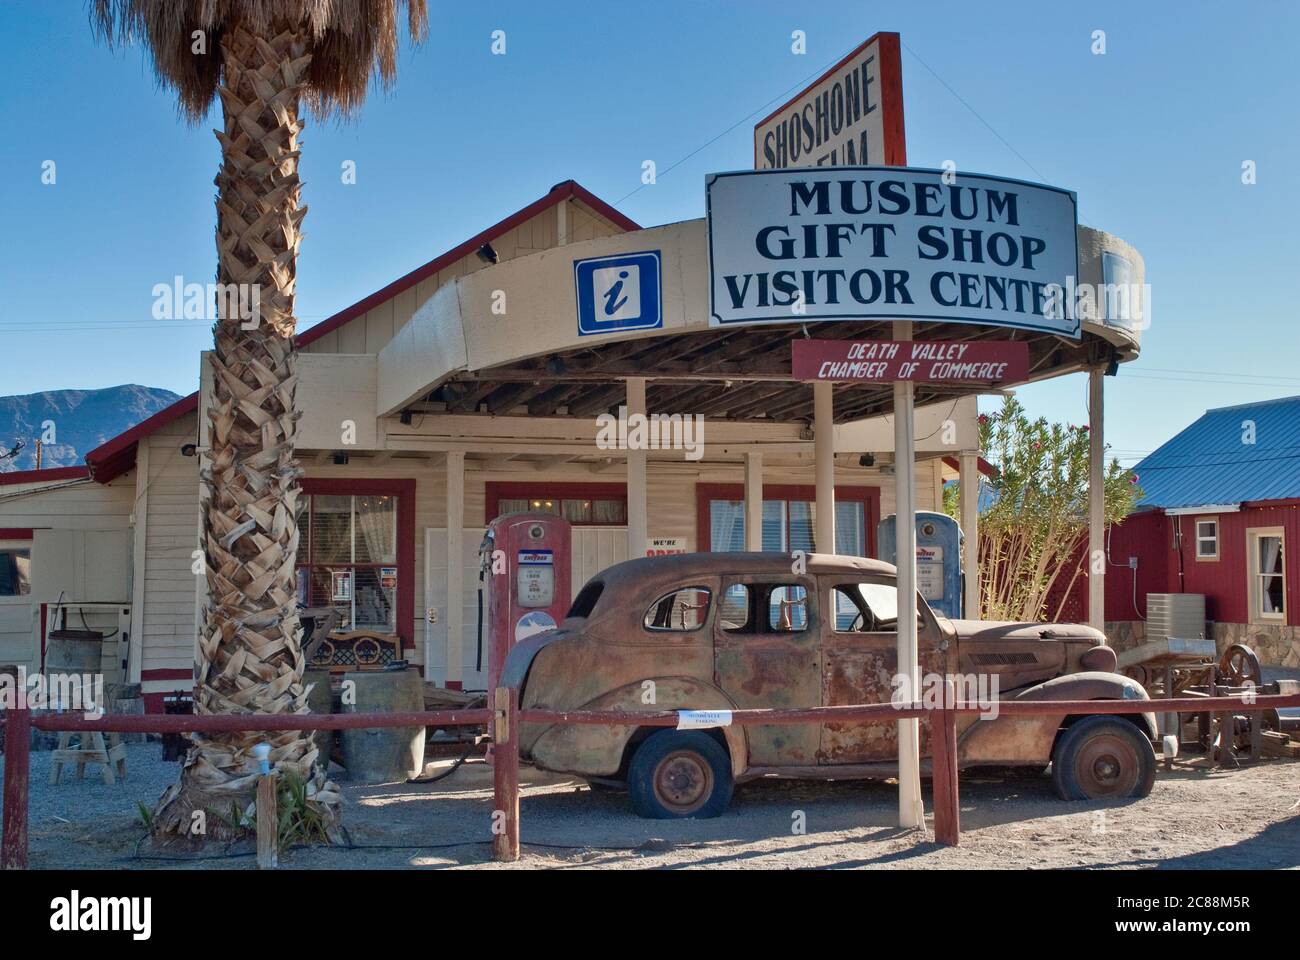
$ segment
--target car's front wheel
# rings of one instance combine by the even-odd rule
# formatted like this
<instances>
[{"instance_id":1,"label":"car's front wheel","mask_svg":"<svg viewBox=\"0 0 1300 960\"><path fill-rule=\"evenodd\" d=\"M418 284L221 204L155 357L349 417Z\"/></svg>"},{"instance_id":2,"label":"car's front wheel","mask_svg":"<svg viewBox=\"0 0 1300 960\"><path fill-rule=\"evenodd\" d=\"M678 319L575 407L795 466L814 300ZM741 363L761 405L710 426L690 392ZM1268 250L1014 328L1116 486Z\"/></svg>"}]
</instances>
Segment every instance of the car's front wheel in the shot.
<instances>
[{"instance_id":1,"label":"car's front wheel","mask_svg":"<svg viewBox=\"0 0 1300 960\"><path fill-rule=\"evenodd\" d=\"M730 803L733 787L729 758L725 749L709 735L698 731L663 730L652 734L636 750L629 765L627 785L634 811L641 817L657 819L692 818L710 818L720 816Z\"/></svg>"},{"instance_id":2,"label":"car's front wheel","mask_svg":"<svg viewBox=\"0 0 1300 960\"><path fill-rule=\"evenodd\" d=\"M1098 715L1083 718L1068 727L1060 737L1052 756L1052 779L1058 793L1063 800L1081 800L1148 796L1153 786L1156 769L1156 759L1151 742L1133 723L1116 716Z\"/></svg>"}]
</instances>

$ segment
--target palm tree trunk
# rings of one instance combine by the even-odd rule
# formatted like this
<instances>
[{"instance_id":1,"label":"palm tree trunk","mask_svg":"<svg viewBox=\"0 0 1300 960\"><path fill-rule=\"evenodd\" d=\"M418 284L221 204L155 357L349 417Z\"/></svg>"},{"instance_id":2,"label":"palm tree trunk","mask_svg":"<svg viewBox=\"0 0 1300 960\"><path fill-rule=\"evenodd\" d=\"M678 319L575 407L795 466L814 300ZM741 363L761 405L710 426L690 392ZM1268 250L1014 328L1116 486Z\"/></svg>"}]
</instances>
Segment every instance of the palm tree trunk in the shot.
<instances>
[{"instance_id":1,"label":"palm tree trunk","mask_svg":"<svg viewBox=\"0 0 1300 960\"><path fill-rule=\"evenodd\" d=\"M294 294L300 225L307 209L300 205L299 157L300 101L308 63L307 38L300 25L279 23L259 37L238 24L224 32L221 43L224 84L219 91L223 107L222 164L217 179L219 284L239 284L240 298L219 302L214 338L209 463L202 473L204 497L203 540L208 591L196 665L195 707L198 714L290 714L307 712L294 570L298 541L295 513L301 470L294 454L296 376ZM240 832L222 820L233 807L244 812L253 801L258 770L250 748L263 741L272 744L271 760L278 771L296 774L330 822L336 822L340 795L321 773L312 739L299 731L270 733L251 732L194 737L179 779L161 798L153 821L155 837L193 836L196 820L205 820L207 838ZM239 303L258 306L255 317L236 309Z\"/></svg>"}]
</instances>

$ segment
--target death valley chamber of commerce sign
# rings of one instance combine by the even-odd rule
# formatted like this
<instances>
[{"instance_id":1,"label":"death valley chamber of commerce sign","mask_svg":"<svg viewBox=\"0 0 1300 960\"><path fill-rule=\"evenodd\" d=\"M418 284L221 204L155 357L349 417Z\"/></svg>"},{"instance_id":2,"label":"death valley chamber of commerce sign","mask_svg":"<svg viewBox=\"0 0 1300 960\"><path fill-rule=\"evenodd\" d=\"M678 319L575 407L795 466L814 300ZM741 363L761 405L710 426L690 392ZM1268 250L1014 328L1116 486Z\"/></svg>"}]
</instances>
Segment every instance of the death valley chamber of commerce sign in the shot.
<instances>
[{"instance_id":1,"label":"death valley chamber of commerce sign","mask_svg":"<svg viewBox=\"0 0 1300 960\"><path fill-rule=\"evenodd\" d=\"M949 321L1045 331L1077 338L1081 330L1069 297L1062 295L1069 278L1077 277L1076 198L1071 191L1004 178L901 167L816 167L713 174L706 178L711 325L859 319Z\"/></svg>"}]
</instances>

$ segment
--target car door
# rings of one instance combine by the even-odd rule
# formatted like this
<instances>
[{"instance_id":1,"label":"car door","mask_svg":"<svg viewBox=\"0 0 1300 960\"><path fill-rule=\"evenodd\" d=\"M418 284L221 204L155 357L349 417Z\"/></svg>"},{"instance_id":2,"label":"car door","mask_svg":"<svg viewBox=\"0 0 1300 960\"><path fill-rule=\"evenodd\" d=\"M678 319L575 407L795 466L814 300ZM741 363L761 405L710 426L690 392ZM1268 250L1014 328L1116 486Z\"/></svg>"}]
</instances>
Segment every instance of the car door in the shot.
<instances>
[{"instance_id":1,"label":"car door","mask_svg":"<svg viewBox=\"0 0 1300 960\"><path fill-rule=\"evenodd\" d=\"M891 702L897 670L897 593L894 579L888 575L863 575L821 577L822 598L826 610L823 649L823 701L830 706ZM819 759L824 765L897 761L897 723L877 723L829 723L822 726ZM918 620L918 651L924 691L924 676L951 674L956 662L956 648L943 637L931 612L918 595L916 605ZM927 755L929 747L929 722L921 720L921 753Z\"/></svg>"},{"instance_id":2,"label":"car door","mask_svg":"<svg viewBox=\"0 0 1300 960\"><path fill-rule=\"evenodd\" d=\"M714 618L715 682L741 708L804 708L822 705L821 631L815 577L790 575L764 577L754 576L723 578L721 602ZM750 766L816 766L821 734L817 724L747 726Z\"/></svg>"}]
</instances>

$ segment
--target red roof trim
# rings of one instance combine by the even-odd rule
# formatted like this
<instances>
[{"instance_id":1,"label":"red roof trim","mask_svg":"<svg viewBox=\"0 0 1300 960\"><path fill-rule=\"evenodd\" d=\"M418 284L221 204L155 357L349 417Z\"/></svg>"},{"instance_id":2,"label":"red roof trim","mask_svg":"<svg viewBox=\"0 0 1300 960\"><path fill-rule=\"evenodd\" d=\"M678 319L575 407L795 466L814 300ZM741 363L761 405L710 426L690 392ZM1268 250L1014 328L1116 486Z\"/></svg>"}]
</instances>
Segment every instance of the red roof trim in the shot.
<instances>
[{"instance_id":1,"label":"red roof trim","mask_svg":"<svg viewBox=\"0 0 1300 960\"><path fill-rule=\"evenodd\" d=\"M571 179L554 186L548 194L443 254L298 335L297 343L300 347L308 345L386 301L436 274L527 220L568 199L578 200L602 216L628 231L641 230L639 225Z\"/></svg>"},{"instance_id":2,"label":"red roof trim","mask_svg":"<svg viewBox=\"0 0 1300 960\"><path fill-rule=\"evenodd\" d=\"M73 479L87 478L91 475L87 466L70 466L68 467L47 468L36 470L14 471L0 474L0 485L15 485L29 483Z\"/></svg>"},{"instance_id":3,"label":"red roof trim","mask_svg":"<svg viewBox=\"0 0 1300 960\"><path fill-rule=\"evenodd\" d=\"M0 540L32 540L34 535L34 530L31 528L0 528Z\"/></svg>"},{"instance_id":4,"label":"red roof trim","mask_svg":"<svg viewBox=\"0 0 1300 960\"><path fill-rule=\"evenodd\" d=\"M133 468L138 441L187 414L196 412L198 408L198 391L180 399L86 454L85 458L91 478L102 484L110 482Z\"/></svg>"}]
</instances>

